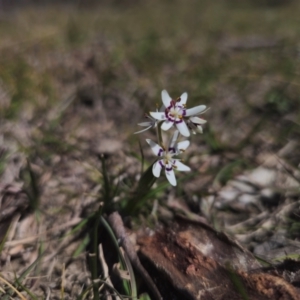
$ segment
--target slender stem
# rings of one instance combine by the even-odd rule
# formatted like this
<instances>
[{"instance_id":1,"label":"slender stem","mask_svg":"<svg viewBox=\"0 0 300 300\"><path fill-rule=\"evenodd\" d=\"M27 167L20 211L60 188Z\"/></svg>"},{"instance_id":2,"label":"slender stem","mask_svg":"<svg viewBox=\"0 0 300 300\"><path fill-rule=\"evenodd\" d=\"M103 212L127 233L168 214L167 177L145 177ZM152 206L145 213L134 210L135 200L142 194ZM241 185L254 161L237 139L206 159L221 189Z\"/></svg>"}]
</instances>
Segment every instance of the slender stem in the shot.
<instances>
[{"instance_id":1,"label":"slender stem","mask_svg":"<svg viewBox=\"0 0 300 300\"><path fill-rule=\"evenodd\" d=\"M106 163L105 158L103 154L101 154L100 157L102 165L103 178L104 182L103 181L104 189L104 203L106 209L109 204L110 204L111 188L107 171L106 167Z\"/></svg>"},{"instance_id":2,"label":"slender stem","mask_svg":"<svg viewBox=\"0 0 300 300\"><path fill-rule=\"evenodd\" d=\"M162 122L159 122L157 126L157 132L158 144L164 148L165 148L163 143L162 134L161 128L162 124Z\"/></svg>"},{"instance_id":3,"label":"slender stem","mask_svg":"<svg viewBox=\"0 0 300 300\"><path fill-rule=\"evenodd\" d=\"M99 288L99 282L97 282L98 276L98 264L97 260L98 246L98 231L100 220L100 218L102 214L102 206L100 206L98 211L95 215L94 221L93 223L92 244L92 253L89 254L90 267L93 283L93 288L94 300L100 300L98 288Z\"/></svg>"}]
</instances>

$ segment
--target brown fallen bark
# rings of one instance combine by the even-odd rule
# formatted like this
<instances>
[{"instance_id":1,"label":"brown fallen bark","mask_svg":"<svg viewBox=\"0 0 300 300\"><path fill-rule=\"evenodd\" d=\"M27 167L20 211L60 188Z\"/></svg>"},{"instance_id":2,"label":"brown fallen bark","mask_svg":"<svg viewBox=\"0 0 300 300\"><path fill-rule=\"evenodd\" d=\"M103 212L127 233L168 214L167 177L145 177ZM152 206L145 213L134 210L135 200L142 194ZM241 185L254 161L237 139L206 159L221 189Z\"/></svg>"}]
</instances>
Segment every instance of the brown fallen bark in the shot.
<instances>
[{"instance_id":1,"label":"brown fallen bark","mask_svg":"<svg viewBox=\"0 0 300 300\"><path fill-rule=\"evenodd\" d=\"M276 275L267 273L256 260L253 255L227 236L202 223L180 218L171 226L158 231L153 235L141 237L138 242L140 246L140 257L156 283L164 299L199 299L204 300L247 299L252 300L268 299L293 300L300 299L300 290L283 278L279 273Z\"/></svg>"}]
</instances>

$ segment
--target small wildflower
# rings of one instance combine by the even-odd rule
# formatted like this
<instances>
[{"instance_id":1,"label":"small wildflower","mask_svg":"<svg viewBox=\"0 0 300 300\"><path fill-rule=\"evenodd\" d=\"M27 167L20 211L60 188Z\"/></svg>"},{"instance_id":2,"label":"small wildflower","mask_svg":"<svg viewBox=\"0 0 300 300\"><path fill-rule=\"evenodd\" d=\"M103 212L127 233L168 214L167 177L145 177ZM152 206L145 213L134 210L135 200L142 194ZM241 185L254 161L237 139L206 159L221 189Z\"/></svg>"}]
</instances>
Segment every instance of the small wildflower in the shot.
<instances>
[{"instance_id":1,"label":"small wildflower","mask_svg":"<svg viewBox=\"0 0 300 300\"><path fill-rule=\"evenodd\" d=\"M138 134L148 130L148 129L155 128L157 125L158 121L151 116L146 114L145 117L151 120L148 120L150 121L138 123L139 126L147 127L146 128L136 132L133 134Z\"/></svg>"},{"instance_id":2,"label":"small wildflower","mask_svg":"<svg viewBox=\"0 0 300 300\"><path fill-rule=\"evenodd\" d=\"M158 178L160 175L162 169L165 169L165 173L167 178L171 185L176 186L177 183L174 171L174 169L178 171L190 171L190 168L184 164L178 159L173 158L173 156L177 156L186 150L190 143L188 140L182 141L177 143L178 134L179 133L177 129L171 140L169 147L166 149L149 139L146 140L150 146L154 154L159 158L154 164L152 170L154 176Z\"/></svg>"},{"instance_id":3,"label":"small wildflower","mask_svg":"<svg viewBox=\"0 0 300 300\"><path fill-rule=\"evenodd\" d=\"M138 123L139 126L146 127L146 128L134 133L134 134L138 134L148 130L148 129L155 128L157 127L158 121L158 120L154 118L150 115L149 114L145 114L145 117L150 120L146 122L144 122ZM165 110L165 108L166 107L162 106L159 111L157 110L156 112L161 112Z\"/></svg>"},{"instance_id":4,"label":"small wildflower","mask_svg":"<svg viewBox=\"0 0 300 300\"><path fill-rule=\"evenodd\" d=\"M171 98L166 90L162 90L162 101L165 107L165 112L150 112L150 115L155 119L159 121L163 121L161 128L166 131L171 128L174 124L182 135L187 137L190 136L189 127L195 134L195 128L198 132L202 132L202 124L206 123L206 121L198 117L201 113L204 113L206 109L206 105L200 105L190 109L186 109L186 104L188 95L185 91L180 97L175 100Z\"/></svg>"}]
</instances>

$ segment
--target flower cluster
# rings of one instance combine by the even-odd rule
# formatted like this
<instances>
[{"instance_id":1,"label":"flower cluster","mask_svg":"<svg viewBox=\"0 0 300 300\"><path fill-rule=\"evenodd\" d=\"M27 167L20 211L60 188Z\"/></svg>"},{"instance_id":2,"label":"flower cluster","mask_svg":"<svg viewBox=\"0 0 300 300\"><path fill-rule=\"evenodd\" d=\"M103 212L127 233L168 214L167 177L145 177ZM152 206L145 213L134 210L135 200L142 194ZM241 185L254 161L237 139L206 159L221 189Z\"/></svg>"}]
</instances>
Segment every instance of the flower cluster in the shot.
<instances>
[{"instance_id":1,"label":"flower cluster","mask_svg":"<svg viewBox=\"0 0 300 300\"><path fill-rule=\"evenodd\" d=\"M185 137L190 137L190 130L194 134L203 132L202 125L206 123L206 121L198 116L206 111L206 105L201 105L187 109L186 104L188 96L186 92L176 99L172 99L166 90L162 90L162 100L163 104L159 111L147 113L146 117L149 121L137 124L144 127L147 127L135 133L140 133L152 128L156 128L158 134L159 144L156 143L149 139L146 140L150 146L154 154L158 157L156 162L153 165L152 172L154 176L158 178L160 175L163 169L167 178L171 185L176 186L177 183L174 170L181 171L190 171L190 168L181 162L179 158L173 158L184 152L188 147L190 143L188 140L177 142L180 134ZM167 131L173 127L173 124L176 129L169 143L168 147L165 147L162 140L161 130Z\"/></svg>"}]
</instances>

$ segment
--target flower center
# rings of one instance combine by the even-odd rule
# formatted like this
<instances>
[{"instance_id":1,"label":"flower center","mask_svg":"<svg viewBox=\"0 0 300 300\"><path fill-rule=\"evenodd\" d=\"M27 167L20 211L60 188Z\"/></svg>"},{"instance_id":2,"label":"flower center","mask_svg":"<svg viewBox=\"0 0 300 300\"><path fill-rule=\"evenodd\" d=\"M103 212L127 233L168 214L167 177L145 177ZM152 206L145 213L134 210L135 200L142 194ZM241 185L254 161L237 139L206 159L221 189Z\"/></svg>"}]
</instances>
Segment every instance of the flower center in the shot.
<instances>
[{"instance_id":1,"label":"flower center","mask_svg":"<svg viewBox=\"0 0 300 300\"><path fill-rule=\"evenodd\" d=\"M185 107L172 100L170 106L165 109L165 114L167 119L172 122L177 123L181 123L183 118L186 114L186 111Z\"/></svg>"},{"instance_id":2,"label":"flower center","mask_svg":"<svg viewBox=\"0 0 300 300\"><path fill-rule=\"evenodd\" d=\"M169 115L175 118L176 119L181 119L182 117L182 110L180 108L176 107L172 107L169 112Z\"/></svg>"},{"instance_id":3,"label":"flower center","mask_svg":"<svg viewBox=\"0 0 300 300\"><path fill-rule=\"evenodd\" d=\"M169 152L165 152L164 154L164 158L163 158L165 166L166 165L168 165L171 161L172 163L172 158L173 154Z\"/></svg>"},{"instance_id":4,"label":"flower center","mask_svg":"<svg viewBox=\"0 0 300 300\"><path fill-rule=\"evenodd\" d=\"M161 161L160 159L159 162L161 166L161 167L166 169L166 171L171 171L174 167L174 162L172 158L174 154L174 153L167 151L163 153L163 157Z\"/></svg>"}]
</instances>

